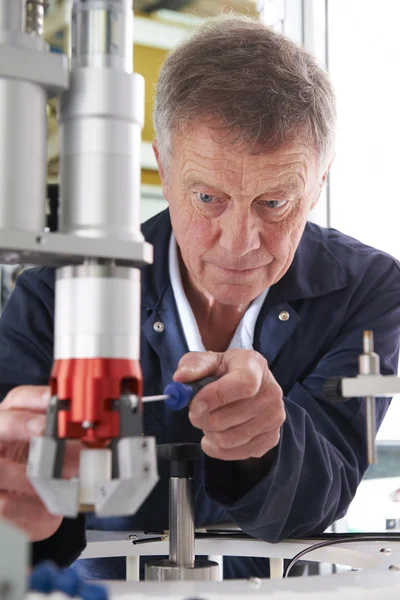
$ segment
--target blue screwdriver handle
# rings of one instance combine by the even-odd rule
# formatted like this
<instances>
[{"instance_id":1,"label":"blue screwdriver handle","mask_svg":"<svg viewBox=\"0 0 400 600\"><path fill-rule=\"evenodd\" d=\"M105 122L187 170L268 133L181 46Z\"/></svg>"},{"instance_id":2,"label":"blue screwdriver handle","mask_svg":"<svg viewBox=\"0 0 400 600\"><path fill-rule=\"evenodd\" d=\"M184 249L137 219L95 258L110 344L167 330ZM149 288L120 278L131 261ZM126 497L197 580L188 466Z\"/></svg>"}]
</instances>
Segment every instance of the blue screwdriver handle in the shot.
<instances>
[{"instance_id":1,"label":"blue screwdriver handle","mask_svg":"<svg viewBox=\"0 0 400 600\"><path fill-rule=\"evenodd\" d=\"M175 411L181 410L189 405L194 396L207 385L219 379L215 377L206 377L189 384L186 384L178 382L173 382L167 385L164 390L164 394L169 397L164 401L168 408Z\"/></svg>"}]
</instances>

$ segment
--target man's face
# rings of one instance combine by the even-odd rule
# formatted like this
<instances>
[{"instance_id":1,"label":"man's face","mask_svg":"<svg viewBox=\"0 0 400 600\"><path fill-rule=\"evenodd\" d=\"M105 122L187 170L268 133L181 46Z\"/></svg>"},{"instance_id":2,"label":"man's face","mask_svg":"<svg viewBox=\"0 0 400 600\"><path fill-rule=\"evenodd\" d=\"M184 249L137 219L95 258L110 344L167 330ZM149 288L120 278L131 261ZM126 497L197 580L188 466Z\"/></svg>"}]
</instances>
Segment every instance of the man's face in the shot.
<instances>
[{"instance_id":1,"label":"man's face","mask_svg":"<svg viewBox=\"0 0 400 600\"><path fill-rule=\"evenodd\" d=\"M173 229L189 279L196 288L224 304L235 305L248 304L264 290L281 279L290 266L304 229L308 214L318 200L326 174L322 171L315 153L308 147L299 143L289 144L272 153L254 155L233 150L226 143L218 143L215 132L205 127L198 127L175 137L167 178L161 173L165 197L168 201Z\"/></svg>"}]
</instances>

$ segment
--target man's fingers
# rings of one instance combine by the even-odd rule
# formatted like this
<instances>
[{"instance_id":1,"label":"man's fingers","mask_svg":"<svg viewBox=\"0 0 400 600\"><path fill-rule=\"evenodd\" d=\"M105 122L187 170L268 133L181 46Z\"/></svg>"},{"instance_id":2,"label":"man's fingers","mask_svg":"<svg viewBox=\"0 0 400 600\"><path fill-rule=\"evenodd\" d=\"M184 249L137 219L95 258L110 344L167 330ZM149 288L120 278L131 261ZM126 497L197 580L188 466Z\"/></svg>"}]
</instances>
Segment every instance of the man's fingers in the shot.
<instances>
[{"instance_id":1,"label":"man's fingers","mask_svg":"<svg viewBox=\"0 0 400 600\"><path fill-rule=\"evenodd\" d=\"M222 432L209 432L205 430L204 434L212 444L223 450L227 450L239 447L250 442L259 435L266 434L274 428L269 426L263 419L254 418L237 426L226 430Z\"/></svg>"},{"instance_id":2,"label":"man's fingers","mask_svg":"<svg viewBox=\"0 0 400 600\"><path fill-rule=\"evenodd\" d=\"M45 412L48 406L50 397L50 388L47 386L21 386L13 389L8 393L3 402L0 403L0 411L15 409L21 410L25 409L34 412Z\"/></svg>"},{"instance_id":3,"label":"man's fingers","mask_svg":"<svg viewBox=\"0 0 400 600\"><path fill-rule=\"evenodd\" d=\"M191 352L184 355L179 362L178 368L173 377L174 381L178 381L184 383L188 383L213 375L215 375L223 360L224 353L206 352Z\"/></svg>"},{"instance_id":4,"label":"man's fingers","mask_svg":"<svg viewBox=\"0 0 400 600\"><path fill-rule=\"evenodd\" d=\"M64 461L62 475L63 479L70 479L77 476L79 472L79 461L80 451L82 448L81 442L71 440L66 443L65 448Z\"/></svg>"},{"instance_id":5,"label":"man's fingers","mask_svg":"<svg viewBox=\"0 0 400 600\"><path fill-rule=\"evenodd\" d=\"M229 372L216 381L209 384L197 393L191 404L191 410L194 414L203 412L204 413L214 411L242 399L248 399L254 397L259 391L262 379L262 374L255 373L244 369L239 369Z\"/></svg>"},{"instance_id":6,"label":"man's fingers","mask_svg":"<svg viewBox=\"0 0 400 600\"><path fill-rule=\"evenodd\" d=\"M0 491L15 492L29 496L38 496L29 482L26 476L26 464L12 461L5 458L0 458Z\"/></svg>"},{"instance_id":7,"label":"man's fingers","mask_svg":"<svg viewBox=\"0 0 400 600\"><path fill-rule=\"evenodd\" d=\"M268 418L268 405L266 405L264 397L257 395L249 401L247 398L238 400L211 412L207 410L200 414L193 412L196 405L195 401L191 404L189 412L189 419L194 426L204 431L217 432L222 432L226 430L239 425L263 413L263 417Z\"/></svg>"},{"instance_id":8,"label":"man's fingers","mask_svg":"<svg viewBox=\"0 0 400 600\"><path fill-rule=\"evenodd\" d=\"M207 436L203 437L201 441L201 446L205 454L206 454L212 458L228 461L236 461L245 460L249 458L261 458L279 443L280 433L276 431L268 433L263 433L252 440L248 443L231 449L222 449L217 446L208 439Z\"/></svg>"},{"instance_id":9,"label":"man's fingers","mask_svg":"<svg viewBox=\"0 0 400 600\"><path fill-rule=\"evenodd\" d=\"M28 441L33 437L42 435L45 427L45 422L46 418L45 414L39 414L36 412L21 410L0 411L0 442L13 442Z\"/></svg>"},{"instance_id":10,"label":"man's fingers","mask_svg":"<svg viewBox=\"0 0 400 600\"><path fill-rule=\"evenodd\" d=\"M25 496L16 494L0 492L0 519L4 519L26 532L31 541L37 541L49 538L58 528L62 521L62 517L50 515L43 504L38 497Z\"/></svg>"}]
</instances>

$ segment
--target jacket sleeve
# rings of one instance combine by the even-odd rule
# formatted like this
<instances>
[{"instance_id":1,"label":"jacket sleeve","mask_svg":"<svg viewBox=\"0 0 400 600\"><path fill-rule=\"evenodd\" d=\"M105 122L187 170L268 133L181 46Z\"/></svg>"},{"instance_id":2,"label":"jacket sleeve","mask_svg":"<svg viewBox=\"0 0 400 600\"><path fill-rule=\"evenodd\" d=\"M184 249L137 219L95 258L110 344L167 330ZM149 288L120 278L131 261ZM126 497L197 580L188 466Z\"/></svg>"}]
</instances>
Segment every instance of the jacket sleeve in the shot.
<instances>
[{"instance_id":1,"label":"jacket sleeve","mask_svg":"<svg viewBox=\"0 0 400 600\"><path fill-rule=\"evenodd\" d=\"M391 260L391 265L358 291L350 304L347 318L336 338L309 374L302 380L295 383L285 396L286 420L282 427L280 442L274 451L270 467L266 466L265 472L250 490L243 473L235 463L224 463L205 457L204 482L207 494L226 509L233 520L247 533L271 543L290 537L303 537L321 533L331 524L346 513L367 467L366 446L365 402L357 397L341 404L332 405L327 402L323 391L324 381L333 376L350 377L356 376L363 331L370 328L374 332L375 350L381 357L381 374L396 374L398 366L400 327L400 274L398 264ZM382 422L390 402L388 398L377 398L376 414L378 427Z\"/></svg>"},{"instance_id":2,"label":"jacket sleeve","mask_svg":"<svg viewBox=\"0 0 400 600\"><path fill-rule=\"evenodd\" d=\"M53 362L53 332L54 292L52 288L52 272L48 269L35 269L28 269L18 277L15 290L7 303L0 320L0 400L2 400L12 388L22 385L47 385ZM32 545L33 564L49 558L61 566L69 565L85 547L84 518L76 519L64 519L58 531L50 538Z\"/></svg>"}]
</instances>

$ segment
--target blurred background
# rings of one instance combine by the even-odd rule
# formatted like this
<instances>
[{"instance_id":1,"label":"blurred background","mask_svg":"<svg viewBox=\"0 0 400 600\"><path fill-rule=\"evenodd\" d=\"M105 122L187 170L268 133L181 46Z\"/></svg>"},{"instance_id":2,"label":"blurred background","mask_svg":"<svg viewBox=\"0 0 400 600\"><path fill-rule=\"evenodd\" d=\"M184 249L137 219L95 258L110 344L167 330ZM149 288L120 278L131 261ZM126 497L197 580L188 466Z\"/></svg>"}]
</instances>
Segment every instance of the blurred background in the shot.
<instances>
[{"instance_id":1,"label":"blurred background","mask_svg":"<svg viewBox=\"0 0 400 600\"><path fill-rule=\"evenodd\" d=\"M222 11L232 11L256 17L310 50L328 71L337 93L338 107L338 125L337 152L326 189L311 219L321 225L333 227L400 258L400 238L397 219L400 215L400 203L398 182L400 161L400 76L400 37L397 32L400 19L400 0L394 0L246 0L231 0L221 3L217 0L137 0L134 5L135 23L134 69L144 76L146 84L146 115L141 152L142 196L141 213L143 221L166 207L151 146L153 137L152 110L154 89L162 62L168 52L199 22ZM338 530L371 531L400 530L400 398L395 398L379 434L380 465L371 467L345 520L337 525ZM51 0L45 16L45 37L54 52L69 52L69 24L72 0ZM48 159L49 207L55 199L58 170L58 133L55 102L48 106ZM18 271L7 268L2 271L2 303L6 301Z\"/></svg>"}]
</instances>

